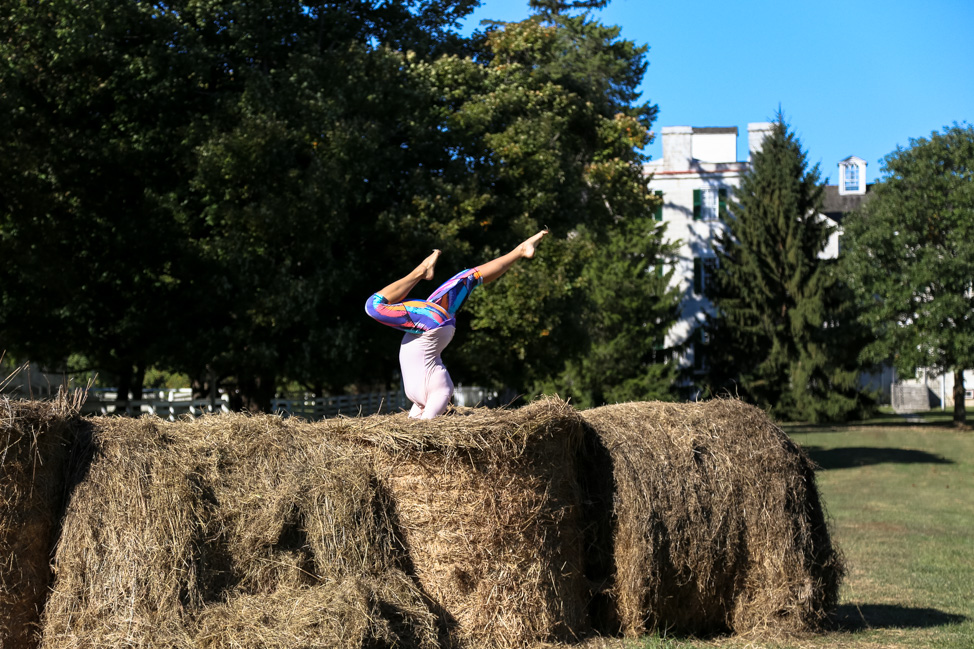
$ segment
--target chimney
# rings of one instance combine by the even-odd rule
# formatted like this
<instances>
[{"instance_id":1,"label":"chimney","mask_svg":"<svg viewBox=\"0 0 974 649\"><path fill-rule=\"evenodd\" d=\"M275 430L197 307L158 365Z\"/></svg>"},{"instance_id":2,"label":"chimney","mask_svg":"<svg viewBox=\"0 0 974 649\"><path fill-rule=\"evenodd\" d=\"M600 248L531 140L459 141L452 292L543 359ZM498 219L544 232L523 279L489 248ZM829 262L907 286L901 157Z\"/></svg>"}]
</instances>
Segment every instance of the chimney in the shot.
<instances>
[{"instance_id":1,"label":"chimney","mask_svg":"<svg viewBox=\"0 0 974 649\"><path fill-rule=\"evenodd\" d=\"M761 151L764 139L770 134L773 128L774 124L769 122L748 123L748 136L749 154L748 161L750 162L752 156L756 153Z\"/></svg>"},{"instance_id":2,"label":"chimney","mask_svg":"<svg viewBox=\"0 0 974 649\"><path fill-rule=\"evenodd\" d=\"M692 127L685 126L662 127L661 131L663 140L663 168L670 171L684 171L689 170L692 157Z\"/></svg>"}]
</instances>

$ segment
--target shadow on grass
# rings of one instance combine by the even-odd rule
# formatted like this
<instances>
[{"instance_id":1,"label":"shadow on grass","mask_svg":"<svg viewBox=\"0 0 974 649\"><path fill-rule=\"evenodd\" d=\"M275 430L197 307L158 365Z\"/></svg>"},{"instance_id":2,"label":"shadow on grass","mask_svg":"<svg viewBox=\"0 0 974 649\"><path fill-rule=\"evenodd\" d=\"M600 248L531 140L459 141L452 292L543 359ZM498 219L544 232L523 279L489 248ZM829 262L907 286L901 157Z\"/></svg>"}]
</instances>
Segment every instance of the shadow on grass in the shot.
<instances>
[{"instance_id":1,"label":"shadow on grass","mask_svg":"<svg viewBox=\"0 0 974 649\"><path fill-rule=\"evenodd\" d=\"M814 446L804 448L813 461L824 470L832 469L851 468L887 463L902 464L954 464L954 462L939 455L919 450L895 448L871 447L845 447L826 449Z\"/></svg>"},{"instance_id":2,"label":"shadow on grass","mask_svg":"<svg viewBox=\"0 0 974 649\"><path fill-rule=\"evenodd\" d=\"M967 428L959 428L954 425L952 411L933 410L909 414L898 414L890 412L877 413L871 419L838 423L827 423L815 424L795 422L778 422L786 432L801 433L826 433L830 432L841 433L853 430L886 429L905 429L929 431L948 431L969 430L974 422L974 408L967 408Z\"/></svg>"},{"instance_id":3,"label":"shadow on grass","mask_svg":"<svg viewBox=\"0 0 974 649\"><path fill-rule=\"evenodd\" d=\"M933 608L915 607L881 604L845 604L838 607L833 616L834 624L838 630L851 631L860 631L868 629L919 628L928 628L962 623L968 619L963 615L947 613Z\"/></svg>"}]
</instances>

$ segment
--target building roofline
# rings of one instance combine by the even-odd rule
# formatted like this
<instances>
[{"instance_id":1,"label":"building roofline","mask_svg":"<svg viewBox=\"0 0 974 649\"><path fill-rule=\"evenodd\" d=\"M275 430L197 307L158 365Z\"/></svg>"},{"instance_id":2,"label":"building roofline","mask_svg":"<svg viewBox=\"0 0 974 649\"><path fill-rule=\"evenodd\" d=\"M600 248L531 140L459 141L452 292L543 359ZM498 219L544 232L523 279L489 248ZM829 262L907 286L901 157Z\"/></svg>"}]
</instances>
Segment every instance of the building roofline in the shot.
<instances>
[{"instance_id":1,"label":"building roofline","mask_svg":"<svg viewBox=\"0 0 974 649\"><path fill-rule=\"evenodd\" d=\"M738 135L738 128L736 127L692 127L692 134L731 134Z\"/></svg>"},{"instance_id":2,"label":"building roofline","mask_svg":"<svg viewBox=\"0 0 974 649\"><path fill-rule=\"evenodd\" d=\"M645 170L655 176L701 175L712 175L733 172L743 172L747 170L747 163L743 162L729 162L727 163L712 163L720 165L720 167L711 169L694 168L686 170L655 170L651 168Z\"/></svg>"}]
</instances>

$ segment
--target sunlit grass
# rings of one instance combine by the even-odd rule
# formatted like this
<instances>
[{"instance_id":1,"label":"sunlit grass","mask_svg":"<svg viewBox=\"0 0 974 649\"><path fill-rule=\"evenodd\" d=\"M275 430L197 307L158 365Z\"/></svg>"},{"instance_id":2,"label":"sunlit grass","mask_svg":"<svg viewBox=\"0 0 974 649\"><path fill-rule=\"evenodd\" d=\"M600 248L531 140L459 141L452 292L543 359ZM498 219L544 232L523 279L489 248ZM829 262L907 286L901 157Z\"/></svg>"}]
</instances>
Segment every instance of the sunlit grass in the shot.
<instances>
[{"instance_id":1,"label":"sunlit grass","mask_svg":"<svg viewBox=\"0 0 974 649\"><path fill-rule=\"evenodd\" d=\"M921 417L927 424L907 427L865 426L831 432L792 432L794 437L820 465L819 484L834 524L833 534L847 556L849 575L841 594L840 620L850 633L825 639L828 646L842 646L836 641L849 639L855 647L868 640L886 646L919 647L974 647L974 438L974 434L929 424L949 425L950 413L940 422L940 412Z\"/></svg>"}]
</instances>

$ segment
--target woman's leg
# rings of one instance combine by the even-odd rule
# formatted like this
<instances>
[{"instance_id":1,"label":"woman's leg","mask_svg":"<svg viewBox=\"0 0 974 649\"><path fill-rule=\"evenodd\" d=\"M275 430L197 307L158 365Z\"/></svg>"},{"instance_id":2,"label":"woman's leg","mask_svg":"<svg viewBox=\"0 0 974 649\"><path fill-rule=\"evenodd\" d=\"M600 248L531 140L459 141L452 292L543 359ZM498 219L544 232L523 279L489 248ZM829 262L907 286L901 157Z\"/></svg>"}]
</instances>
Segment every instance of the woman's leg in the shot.
<instances>
[{"instance_id":1,"label":"woman's leg","mask_svg":"<svg viewBox=\"0 0 974 649\"><path fill-rule=\"evenodd\" d=\"M453 395L454 387L452 380L441 359L437 357L437 365L428 377L426 401L422 410L417 417L421 419L432 419L445 413L448 408Z\"/></svg>"},{"instance_id":2,"label":"woman's leg","mask_svg":"<svg viewBox=\"0 0 974 649\"><path fill-rule=\"evenodd\" d=\"M534 256L536 245L547 232L547 228L522 243L508 254L475 268L461 271L441 285L426 301L437 304L443 308L451 315L455 315L472 290L481 284L497 278L509 269L519 258L529 258Z\"/></svg>"},{"instance_id":3,"label":"woman's leg","mask_svg":"<svg viewBox=\"0 0 974 649\"><path fill-rule=\"evenodd\" d=\"M425 301L437 304L448 312L451 316L455 315L472 290L482 283L482 275L479 269L475 268L461 271L445 282L432 294Z\"/></svg>"},{"instance_id":4,"label":"woman's leg","mask_svg":"<svg viewBox=\"0 0 974 649\"><path fill-rule=\"evenodd\" d=\"M535 253L537 245L544 236L549 233L546 228L534 235L520 244L513 250L505 255L479 266L478 268L482 276L483 282L485 284L492 282L508 271L515 262L522 258L532 258Z\"/></svg>"},{"instance_id":5,"label":"woman's leg","mask_svg":"<svg viewBox=\"0 0 974 649\"><path fill-rule=\"evenodd\" d=\"M434 270L436 263L441 251L436 248L432 254L417 266L414 270L404 277L396 281L377 292L390 303L396 303L404 301L410 290L421 280L428 280L433 278Z\"/></svg>"},{"instance_id":6,"label":"woman's leg","mask_svg":"<svg viewBox=\"0 0 974 649\"><path fill-rule=\"evenodd\" d=\"M368 315L382 324L404 331L415 333L438 326L448 319L449 315L439 311L437 306L416 300L406 301L405 299L409 292L420 280L432 278L435 265L440 253L439 249L435 251L409 274L370 296L365 305L365 310Z\"/></svg>"}]
</instances>

